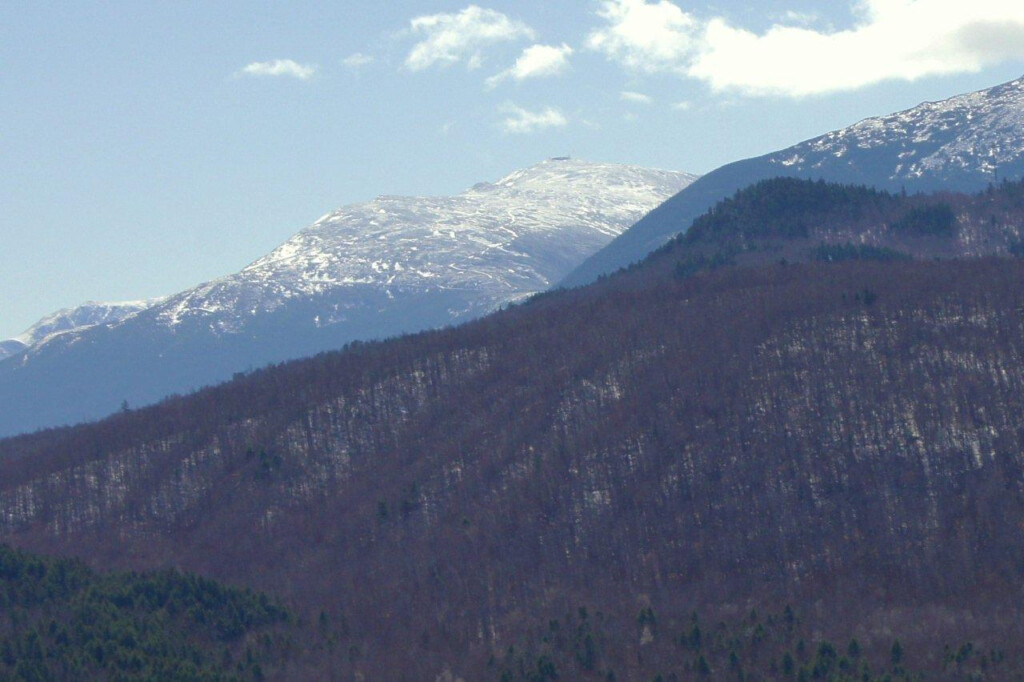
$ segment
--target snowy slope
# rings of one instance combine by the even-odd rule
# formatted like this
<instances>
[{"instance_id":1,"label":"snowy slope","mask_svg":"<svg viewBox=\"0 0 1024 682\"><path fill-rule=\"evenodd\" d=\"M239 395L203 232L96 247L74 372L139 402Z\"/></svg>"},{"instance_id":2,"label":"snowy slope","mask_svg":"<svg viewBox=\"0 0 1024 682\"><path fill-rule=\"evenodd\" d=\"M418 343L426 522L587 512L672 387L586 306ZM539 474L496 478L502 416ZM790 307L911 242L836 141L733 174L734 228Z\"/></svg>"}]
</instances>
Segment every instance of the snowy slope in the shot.
<instances>
[{"instance_id":1,"label":"snowy slope","mask_svg":"<svg viewBox=\"0 0 1024 682\"><path fill-rule=\"evenodd\" d=\"M958 96L942 101L924 103L912 109L886 116L867 119L847 128L824 135L768 157L772 165L808 172L827 168L838 162L867 175L877 170L887 175L872 179L911 184L926 179L934 186L944 182L958 183L969 177L974 183L997 179L999 167L1018 168L1024 156L1024 78L989 89Z\"/></svg>"},{"instance_id":2,"label":"snowy slope","mask_svg":"<svg viewBox=\"0 0 1024 682\"><path fill-rule=\"evenodd\" d=\"M941 189L975 191L1000 178L1014 179L1024 175L1024 78L998 86L938 102L931 102L894 114L864 120L851 126L764 156L732 163L703 176L587 260L562 282L572 286L584 284L636 261L678 233L687 229L692 221L718 201L759 180L777 176L821 178L831 181L869 185L892 190L929 191Z\"/></svg>"},{"instance_id":3,"label":"snowy slope","mask_svg":"<svg viewBox=\"0 0 1024 682\"><path fill-rule=\"evenodd\" d=\"M79 333L95 326L119 322L162 301L158 298L148 300L117 302L99 302L89 301L79 306L60 310L43 318L19 336L0 342L0 360L46 343L56 335L68 333Z\"/></svg>"},{"instance_id":4,"label":"snowy slope","mask_svg":"<svg viewBox=\"0 0 1024 682\"><path fill-rule=\"evenodd\" d=\"M373 339L450 324L489 312L502 305L544 290L654 207L696 179L690 174L553 158L492 183L482 183L452 197L382 197L331 212L240 272L176 294L123 318L54 333L0 364L0 435L98 417L116 410L124 400L135 406L230 378L236 372L336 348L350 341Z\"/></svg>"},{"instance_id":5,"label":"snowy slope","mask_svg":"<svg viewBox=\"0 0 1024 682\"><path fill-rule=\"evenodd\" d=\"M493 183L482 183L454 197L410 197L382 196L368 203L348 206L326 215L266 256L238 273L172 297L159 308L159 322L170 326L205 317L219 332L241 331L247 318L281 309L293 300L370 290L394 297L433 292L469 292L467 308L447 310L435 320L439 324L491 310L501 304L546 289L586 257L616 236L656 205L695 179L688 174L554 158ZM345 321L345 311L360 303L347 298L338 309L325 309L313 323L323 325Z\"/></svg>"}]
</instances>

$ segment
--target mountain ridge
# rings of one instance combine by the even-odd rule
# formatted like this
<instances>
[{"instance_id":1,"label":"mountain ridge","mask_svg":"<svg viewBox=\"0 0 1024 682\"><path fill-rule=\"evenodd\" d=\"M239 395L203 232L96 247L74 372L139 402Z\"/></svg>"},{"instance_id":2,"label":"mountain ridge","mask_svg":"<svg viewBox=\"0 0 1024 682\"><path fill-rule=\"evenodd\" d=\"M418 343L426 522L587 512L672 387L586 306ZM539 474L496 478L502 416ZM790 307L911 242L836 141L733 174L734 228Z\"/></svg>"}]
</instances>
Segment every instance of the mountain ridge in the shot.
<instances>
[{"instance_id":1,"label":"mountain ridge","mask_svg":"<svg viewBox=\"0 0 1024 682\"><path fill-rule=\"evenodd\" d=\"M655 203L661 187L690 182L696 176L615 164L603 164L563 159L549 160L511 174L493 183L480 183L452 197L382 195L369 202L347 206L326 215L239 272L171 297L159 318L171 326L181 323L181 312L190 310L204 315L216 309L215 290L263 282L266 299L276 283L280 288L273 297L317 296L343 285L364 285L419 290L454 289L485 290L485 310L510 300L505 290L516 290L515 298L547 288L559 270L597 242L620 232L620 227ZM550 239L560 221L588 221L596 236L577 230L569 236L576 244L547 243L542 259L531 239ZM200 303L177 302L182 295L198 298ZM258 303L272 309L281 301L265 300ZM351 234L354 224L371 228ZM594 197L602 191L609 195L599 203ZM501 269L515 276L502 281Z\"/></svg>"},{"instance_id":2,"label":"mountain ridge","mask_svg":"<svg viewBox=\"0 0 1024 682\"><path fill-rule=\"evenodd\" d=\"M88 301L77 306L61 309L42 318L18 336L0 342L0 360L25 351L44 343L52 336L57 334L82 332L92 327L119 322L161 302L163 297L144 300L112 302Z\"/></svg>"},{"instance_id":3,"label":"mountain ridge","mask_svg":"<svg viewBox=\"0 0 1024 682\"><path fill-rule=\"evenodd\" d=\"M548 288L578 263L694 177L690 174L562 158L545 161L491 183L481 183L453 197L384 197L334 210L240 271L165 298L122 319L50 337L46 343L27 347L0 361L0 400L9 407L0 413L0 435L104 416L126 402L136 406L227 379L234 373L343 346L350 341L382 338L468 320Z\"/></svg>"},{"instance_id":4,"label":"mountain ridge","mask_svg":"<svg viewBox=\"0 0 1024 682\"><path fill-rule=\"evenodd\" d=\"M977 191L1000 178L1017 178L1024 174L1024 77L992 87L934 102L927 102L900 112L870 118L769 154L727 164L705 175L661 205L580 265L560 283L564 286L579 286L637 261L678 233L687 230L691 222L716 202L757 181L778 176L787 176L872 186L893 191Z\"/></svg>"}]
</instances>

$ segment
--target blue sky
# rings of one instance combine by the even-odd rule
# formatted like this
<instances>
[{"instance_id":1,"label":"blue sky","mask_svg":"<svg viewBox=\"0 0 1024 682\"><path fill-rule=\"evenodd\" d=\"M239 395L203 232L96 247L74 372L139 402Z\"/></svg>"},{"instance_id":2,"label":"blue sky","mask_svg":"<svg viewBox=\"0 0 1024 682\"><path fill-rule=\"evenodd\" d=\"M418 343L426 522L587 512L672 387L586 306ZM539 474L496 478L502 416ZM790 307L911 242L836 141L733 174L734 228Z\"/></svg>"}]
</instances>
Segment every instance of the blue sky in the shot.
<instances>
[{"instance_id":1,"label":"blue sky","mask_svg":"<svg viewBox=\"0 0 1024 682\"><path fill-rule=\"evenodd\" d=\"M0 339L17 334L43 314L87 300L137 299L170 293L242 268L327 211L381 194L447 194L558 154L704 173L726 162L770 151L870 116L1010 80L1024 74L1024 4L1017 0L864 0L859 2L628 0L429 2L55 2L10 0L0 10Z\"/></svg>"}]
</instances>

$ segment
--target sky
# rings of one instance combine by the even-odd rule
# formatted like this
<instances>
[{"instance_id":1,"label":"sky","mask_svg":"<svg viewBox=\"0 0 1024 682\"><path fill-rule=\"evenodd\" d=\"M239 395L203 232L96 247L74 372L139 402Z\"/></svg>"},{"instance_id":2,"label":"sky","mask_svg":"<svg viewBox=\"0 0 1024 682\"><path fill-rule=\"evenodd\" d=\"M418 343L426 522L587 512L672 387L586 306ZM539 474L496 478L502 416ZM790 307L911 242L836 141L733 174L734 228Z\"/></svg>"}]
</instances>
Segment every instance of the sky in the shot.
<instances>
[{"instance_id":1,"label":"sky","mask_svg":"<svg viewBox=\"0 0 1024 682\"><path fill-rule=\"evenodd\" d=\"M338 206L386 195L448 195L557 155L702 173L726 163L772 151L860 120L1008 81L1024 75L1024 4L1018 0L759 0L581 0L325 2L91 1L7 0L0 4L0 339L15 336L45 314L89 300L133 300L169 294L238 270Z\"/></svg>"}]
</instances>

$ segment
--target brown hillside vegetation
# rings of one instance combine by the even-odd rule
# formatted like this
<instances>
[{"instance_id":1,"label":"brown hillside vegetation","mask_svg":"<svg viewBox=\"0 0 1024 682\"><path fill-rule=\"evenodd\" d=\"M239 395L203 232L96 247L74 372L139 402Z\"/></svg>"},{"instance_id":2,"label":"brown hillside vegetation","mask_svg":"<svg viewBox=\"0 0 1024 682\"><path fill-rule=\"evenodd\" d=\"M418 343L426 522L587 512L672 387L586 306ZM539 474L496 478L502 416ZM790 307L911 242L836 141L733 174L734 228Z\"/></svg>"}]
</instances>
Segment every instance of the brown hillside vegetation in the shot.
<instances>
[{"instance_id":1,"label":"brown hillside vegetation","mask_svg":"<svg viewBox=\"0 0 1024 682\"><path fill-rule=\"evenodd\" d=\"M1006 182L975 195L949 193L903 196L864 187L778 177L755 184L722 201L685 231L646 259L639 267L651 274L673 264L677 275L689 274L697 269L732 264L748 265L795 261L889 260L970 258L991 255L1024 255L1024 182Z\"/></svg>"},{"instance_id":2,"label":"brown hillside vegetation","mask_svg":"<svg viewBox=\"0 0 1024 682\"><path fill-rule=\"evenodd\" d=\"M831 679L854 637L875 670L923 669L934 679L1010 679L1024 670L1020 590L1024 561L1024 263L993 259L942 262L864 261L728 268L678 278L665 269L638 270L587 289L546 296L464 327L367 345L253 373L229 384L89 425L0 442L0 537L32 550L74 554L100 566L141 568L176 566L269 592L331 624L338 644L291 673L345 679L433 679L447 671L467 679L614 679L737 679L788 679L783 654L810 676L817 660L835 660L818 678ZM694 644L695 609L706 637ZM826 639L842 643L836 656L820 646Z\"/></svg>"}]
</instances>

